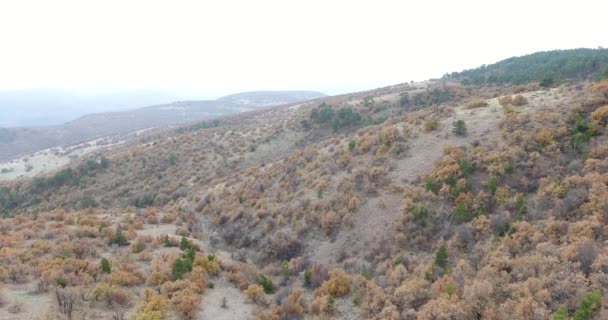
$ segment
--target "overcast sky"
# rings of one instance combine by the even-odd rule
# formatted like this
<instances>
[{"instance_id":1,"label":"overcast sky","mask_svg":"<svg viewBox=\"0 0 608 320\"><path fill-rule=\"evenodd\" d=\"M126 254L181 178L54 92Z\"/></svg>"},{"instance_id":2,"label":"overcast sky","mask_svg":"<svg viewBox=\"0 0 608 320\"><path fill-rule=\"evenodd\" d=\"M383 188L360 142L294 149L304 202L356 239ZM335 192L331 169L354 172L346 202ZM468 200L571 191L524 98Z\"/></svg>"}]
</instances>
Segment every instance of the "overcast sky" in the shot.
<instances>
[{"instance_id":1,"label":"overcast sky","mask_svg":"<svg viewBox=\"0 0 608 320\"><path fill-rule=\"evenodd\" d=\"M194 92L211 97L238 91L270 89L302 89L319 90L332 94L436 77L448 72L461 70L536 51L567 48L608 46L605 17L608 6L602 1L489 1L381 1L280 0L276 1L227 0L207 1L159 1L8 0L0 2L0 90L46 87L86 90L118 90L149 89L183 93Z\"/></svg>"}]
</instances>

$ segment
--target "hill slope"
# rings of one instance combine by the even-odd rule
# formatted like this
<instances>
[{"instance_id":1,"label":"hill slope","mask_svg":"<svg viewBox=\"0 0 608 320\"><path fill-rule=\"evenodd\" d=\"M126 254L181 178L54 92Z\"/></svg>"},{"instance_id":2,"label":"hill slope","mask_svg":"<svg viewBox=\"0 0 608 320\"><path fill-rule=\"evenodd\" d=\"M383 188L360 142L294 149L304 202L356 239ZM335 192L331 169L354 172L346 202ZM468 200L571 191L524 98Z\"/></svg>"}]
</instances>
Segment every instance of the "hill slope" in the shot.
<instances>
[{"instance_id":1,"label":"hill slope","mask_svg":"<svg viewBox=\"0 0 608 320\"><path fill-rule=\"evenodd\" d=\"M442 80L396 86L220 117L220 125L202 123L176 129L159 130L70 165L52 175L7 183L0 190L0 207L5 217L0 224L2 291L28 307L27 319L57 317L66 312L57 296L72 298L74 315L107 318L127 315L142 319L391 319L608 319L607 297L608 241L608 82L579 82L545 90L534 84L519 87L463 85L457 82ZM9 317L9 308L0 308L0 316ZM24 294L28 285L35 294Z\"/></svg>"}]
</instances>

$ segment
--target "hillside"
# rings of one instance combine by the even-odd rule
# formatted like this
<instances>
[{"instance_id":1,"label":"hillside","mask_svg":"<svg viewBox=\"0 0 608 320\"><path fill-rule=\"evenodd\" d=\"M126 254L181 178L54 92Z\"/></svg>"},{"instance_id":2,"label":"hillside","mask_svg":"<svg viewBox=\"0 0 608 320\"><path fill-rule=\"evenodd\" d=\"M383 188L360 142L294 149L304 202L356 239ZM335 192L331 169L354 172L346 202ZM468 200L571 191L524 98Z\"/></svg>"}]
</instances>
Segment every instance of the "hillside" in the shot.
<instances>
[{"instance_id":1,"label":"hillside","mask_svg":"<svg viewBox=\"0 0 608 320\"><path fill-rule=\"evenodd\" d=\"M368 91L269 107L175 127L156 130L77 160L52 174L2 183L0 190L0 245L1 302L0 318L55 319L312 319L608 319L606 226L608 207L608 82L588 77L548 88L533 81L515 85L474 85L462 79L444 79L391 86ZM248 97L236 95L224 99L251 104ZM265 94L256 98L268 102Z\"/></svg>"},{"instance_id":2,"label":"hillside","mask_svg":"<svg viewBox=\"0 0 608 320\"><path fill-rule=\"evenodd\" d=\"M535 53L519 57L514 57L489 65L485 65L475 69L467 70L446 75L447 79L457 79L469 84L509 84L518 85L533 82L538 82L543 86L549 87L568 81L579 81L587 79L597 80L608 77L608 49L586 49L557 50Z\"/></svg>"},{"instance_id":3,"label":"hillside","mask_svg":"<svg viewBox=\"0 0 608 320\"><path fill-rule=\"evenodd\" d=\"M254 109L312 99L324 96L320 93L307 91L286 91L284 92L258 92L242 93L238 95L239 99L235 99L231 96L209 101L183 101L119 112L110 112L87 115L61 125L53 126L14 128L8 128L0 130L0 162L12 159L42 150L60 146L67 146L105 137L119 136L146 128L161 127L216 117Z\"/></svg>"}]
</instances>

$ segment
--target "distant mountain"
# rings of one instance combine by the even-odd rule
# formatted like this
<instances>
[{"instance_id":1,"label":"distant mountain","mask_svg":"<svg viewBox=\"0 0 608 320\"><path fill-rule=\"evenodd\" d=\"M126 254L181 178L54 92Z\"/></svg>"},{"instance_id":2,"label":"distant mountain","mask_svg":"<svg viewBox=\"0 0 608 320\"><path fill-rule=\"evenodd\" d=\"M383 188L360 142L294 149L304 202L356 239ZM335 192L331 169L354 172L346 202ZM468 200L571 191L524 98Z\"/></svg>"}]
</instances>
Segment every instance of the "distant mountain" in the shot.
<instances>
[{"instance_id":1,"label":"distant mountain","mask_svg":"<svg viewBox=\"0 0 608 320\"><path fill-rule=\"evenodd\" d=\"M308 91L261 91L241 93L226 96L216 100L200 101L182 101L117 112L109 112L86 115L62 125L9 128L0 128L0 162L52 147L75 144L99 138L120 135L147 128L166 126L206 119L266 107L303 101L325 96L323 93Z\"/></svg>"},{"instance_id":2,"label":"distant mountain","mask_svg":"<svg viewBox=\"0 0 608 320\"><path fill-rule=\"evenodd\" d=\"M86 114L113 111L119 111L172 102L181 99L176 95L153 91L132 91L115 93L95 94L80 93L57 89L26 89L24 90L0 91L0 127L22 127L58 125Z\"/></svg>"},{"instance_id":3,"label":"distant mountain","mask_svg":"<svg viewBox=\"0 0 608 320\"><path fill-rule=\"evenodd\" d=\"M490 65L484 65L480 67L446 75L445 78L461 80L465 84L524 84L532 82L539 82L543 85L549 86L567 81L578 81L588 79L595 80L608 77L608 49L594 49L580 48L582 49L557 50L535 53L518 57L509 58Z\"/></svg>"}]
</instances>

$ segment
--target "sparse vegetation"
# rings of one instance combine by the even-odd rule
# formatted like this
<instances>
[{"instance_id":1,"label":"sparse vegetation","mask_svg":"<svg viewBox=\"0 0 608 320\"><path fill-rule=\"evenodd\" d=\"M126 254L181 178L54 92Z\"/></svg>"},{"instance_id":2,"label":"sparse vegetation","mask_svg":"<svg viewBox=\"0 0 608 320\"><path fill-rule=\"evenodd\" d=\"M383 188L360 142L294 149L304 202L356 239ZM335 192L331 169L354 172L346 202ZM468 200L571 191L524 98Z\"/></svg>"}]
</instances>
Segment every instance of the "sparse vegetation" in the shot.
<instances>
[{"instance_id":1,"label":"sparse vegetation","mask_svg":"<svg viewBox=\"0 0 608 320\"><path fill-rule=\"evenodd\" d=\"M605 319L602 294L608 252L604 245L608 192L606 187L608 102L604 83L578 83L540 91L538 85L465 87L452 81L430 81L428 87L405 86L384 88L363 94L339 96L287 108L278 107L224 120L226 124L210 130L167 131L112 150L105 166L102 156L81 161L38 182L37 193L32 190L33 181L25 179L1 185L0 196L3 217L0 223L0 280L5 296L23 296L18 288L31 287L36 294L30 298L52 301L51 316L79 319L91 316L110 319L191 319L211 308L217 312L239 312L245 309L261 319L348 318L355 314L365 319ZM468 101L493 101L496 96L503 107L465 111ZM438 125L455 119L452 135ZM520 94L531 107L518 107ZM25 302L19 316L25 315L30 306ZM8 313L12 302L6 302L2 312ZM465 124L476 124L469 133Z\"/></svg>"}]
</instances>

